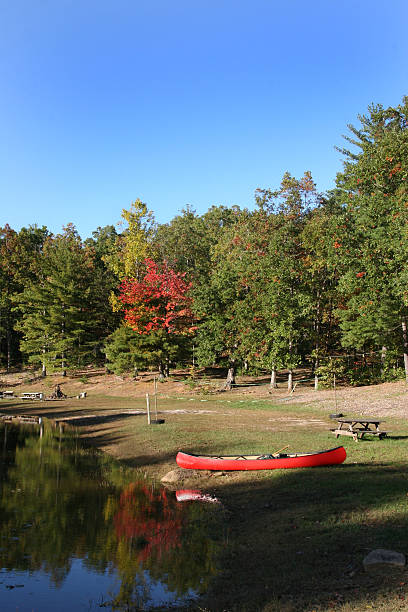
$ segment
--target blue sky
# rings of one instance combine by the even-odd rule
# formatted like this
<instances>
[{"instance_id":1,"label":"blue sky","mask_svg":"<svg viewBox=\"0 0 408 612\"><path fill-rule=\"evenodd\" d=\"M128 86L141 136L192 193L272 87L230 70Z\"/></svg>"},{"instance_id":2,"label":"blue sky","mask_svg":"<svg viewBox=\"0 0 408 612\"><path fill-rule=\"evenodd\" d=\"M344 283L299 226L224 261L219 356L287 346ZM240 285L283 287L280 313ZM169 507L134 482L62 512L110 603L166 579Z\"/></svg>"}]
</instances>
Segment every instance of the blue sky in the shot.
<instances>
[{"instance_id":1,"label":"blue sky","mask_svg":"<svg viewBox=\"0 0 408 612\"><path fill-rule=\"evenodd\" d=\"M200 215L213 205L252 207L254 190L259 187L277 187L285 170L298 177L310 169L320 191L333 187L336 173L341 170L341 156L333 147L343 144L341 136L371 102L397 106L408 92L408 38L406 34L408 7L406 0L286 0L172 0L0 0L0 225L7 223L17 230L30 224L46 225L54 233L71 221L84 239L99 226L118 223L122 211L137 198L144 200L160 222L167 222L189 203Z\"/></svg>"}]
</instances>

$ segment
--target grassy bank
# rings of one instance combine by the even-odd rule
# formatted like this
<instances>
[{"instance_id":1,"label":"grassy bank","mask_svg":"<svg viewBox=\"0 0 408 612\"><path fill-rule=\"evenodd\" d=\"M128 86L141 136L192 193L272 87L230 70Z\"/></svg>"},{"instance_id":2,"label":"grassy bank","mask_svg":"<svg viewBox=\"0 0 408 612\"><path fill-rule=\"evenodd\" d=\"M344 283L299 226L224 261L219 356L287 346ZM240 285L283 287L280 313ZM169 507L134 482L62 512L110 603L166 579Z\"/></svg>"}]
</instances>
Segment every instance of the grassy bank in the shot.
<instances>
[{"instance_id":1,"label":"grassy bank","mask_svg":"<svg viewBox=\"0 0 408 612\"><path fill-rule=\"evenodd\" d=\"M360 611L370 609L389 611L408 609L408 570L380 577L363 572L362 560L371 549L380 548L395 550L408 555L408 483L407 460L408 426L404 418L387 417L386 429L393 431L390 438L382 440L368 438L356 443L350 437L336 440L330 430L333 425L329 418L332 405L276 403L272 398L247 399L243 395L220 395L209 397L159 397L158 416L166 421L160 425L148 426L143 398L128 399L119 397L90 396L85 400L23 404L17 401L2 401L2 412L42 414L50 418L68 419L82 427L83 435L91 442L130 466L157 480L176 467L175 458L178 449L199 453L267 453L289 445L289 451L314 451L343 444L348 452L346 462L339 466L298 470L281 470L266 472L228 473L217 475L186 472L182 486L193 486L216 495L224 505L228 542L219 561L220 572L197 610L259 611Z\"/></svg>"}]
</instances>

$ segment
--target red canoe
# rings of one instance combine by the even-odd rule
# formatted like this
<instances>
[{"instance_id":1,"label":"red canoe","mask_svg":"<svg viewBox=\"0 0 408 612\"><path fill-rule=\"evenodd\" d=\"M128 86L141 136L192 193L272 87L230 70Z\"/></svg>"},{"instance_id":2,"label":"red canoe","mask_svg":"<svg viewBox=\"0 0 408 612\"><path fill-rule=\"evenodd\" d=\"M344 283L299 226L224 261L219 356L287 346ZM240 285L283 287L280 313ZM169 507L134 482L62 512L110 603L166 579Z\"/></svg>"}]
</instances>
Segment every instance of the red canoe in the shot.
<instances>
[{"instance_id":1,"label":"red canoe","mask_svg":"<svg viewBox=\"0 0 408 612\"><path fill-rule=\"evenodd\" d=\"M186 469L226 471L237 470L260 470L296 468L333 465L342 463L346 457L346 450L341 446L332 449L308 453L302 453L270 455L201 456L179 452L176 457L176 461L179 466Z\"/></svg>"}]
</instances>

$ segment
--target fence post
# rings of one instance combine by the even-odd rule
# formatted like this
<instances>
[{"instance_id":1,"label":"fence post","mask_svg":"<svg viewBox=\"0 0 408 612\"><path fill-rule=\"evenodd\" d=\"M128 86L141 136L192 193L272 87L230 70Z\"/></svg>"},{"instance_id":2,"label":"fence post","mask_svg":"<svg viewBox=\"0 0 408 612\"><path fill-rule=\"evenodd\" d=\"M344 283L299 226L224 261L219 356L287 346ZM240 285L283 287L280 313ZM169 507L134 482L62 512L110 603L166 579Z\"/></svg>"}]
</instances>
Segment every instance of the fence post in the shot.
<instances>
[{"instance_id":1,"label":"fence post","mask_svg":"<svg viewBox=\"0 0 408 612\"><path fill-rule=\"evenodd\" d=\"M146 398L147 412L148 422L149 426L151 424L150 411L150 404L149 395L150 394L146 393Z\"/></svg>"}]
</instances>

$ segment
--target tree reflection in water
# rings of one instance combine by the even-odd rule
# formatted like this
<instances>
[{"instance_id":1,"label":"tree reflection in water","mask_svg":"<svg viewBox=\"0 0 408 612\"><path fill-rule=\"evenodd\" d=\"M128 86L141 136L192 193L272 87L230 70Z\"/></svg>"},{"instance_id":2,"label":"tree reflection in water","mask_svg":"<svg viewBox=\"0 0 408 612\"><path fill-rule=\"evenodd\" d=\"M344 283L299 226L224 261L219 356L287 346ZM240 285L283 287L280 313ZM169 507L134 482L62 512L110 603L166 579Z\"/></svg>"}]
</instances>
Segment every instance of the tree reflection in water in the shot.
<instances>
[{"instance_id":1,"label":"tree reflection in water","mask_svg":"<svg viewBox=\"0 0 408 612\"><path fill-rule=\"evenodd\" d=\"M120 494L119 508L114 517L116 535L119 540L123 538L135 543L135 547L139 549L138 560L145 563L151 558L157 560L161 559L173 549L181 547L181 534L183 519L186 515L179 506L174 504L174 496L170 499L170 493L164 489L156 490L152 487L137 483L132 483Z\"/></svg>"},{"instance_id":2,"label":"tree reflection in water","mask_svg":"<svg viewBox=\"0 0 408 612\"><path fill-rule=\"evenodd\" d=\"M216 571L216 559L220 547L218 523L220 513L212 512L198 503L178 504L174 492L142 482L129 481L136 475L104 455L82 447L75 433L63 435L47 426L41 438L34 427L2 425L3 449L0 474L0 567L10 572L19 571L45 573L49 584L61 588L70 572L74 560L81 559L84 569L107 577L105 599L113 610L136 605L144 609L157 604L152 586L160 582L167 593L168 602L207 590L209 581ZM120 584L111 590L113 575ZM80 597L80 593L73 593L71 597ZM71 610L76 606L70 599Z\"/></svg>"}]
</instances>

